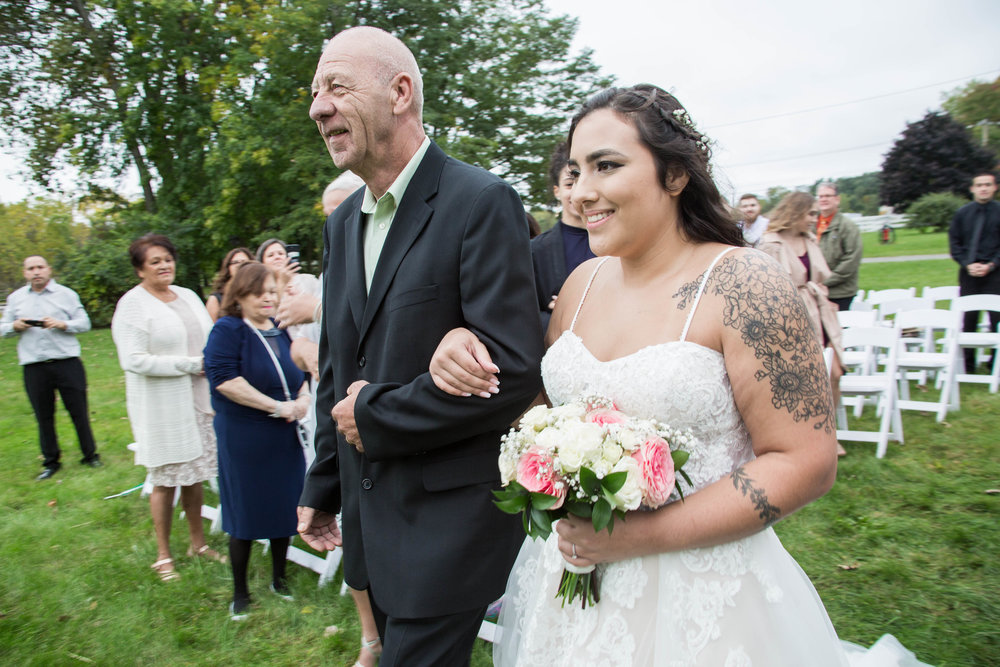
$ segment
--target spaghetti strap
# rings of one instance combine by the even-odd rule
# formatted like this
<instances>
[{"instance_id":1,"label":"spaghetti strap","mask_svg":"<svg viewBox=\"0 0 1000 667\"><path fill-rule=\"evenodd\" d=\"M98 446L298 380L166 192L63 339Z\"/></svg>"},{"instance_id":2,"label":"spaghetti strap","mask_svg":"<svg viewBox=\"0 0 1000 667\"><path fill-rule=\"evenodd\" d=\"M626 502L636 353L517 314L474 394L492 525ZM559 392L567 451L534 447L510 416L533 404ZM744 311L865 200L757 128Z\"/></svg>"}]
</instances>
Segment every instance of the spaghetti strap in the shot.
<instances>
[{"instance_id":1,"label":"spaghetti strap","mask_svg":"<svg viewBox=\"0 0 1000 667\"><path fill-rule=\"evenodd\" d=\"M714 259L705 271L702 278L680 337L680 342L685 340L695 313L698 306L709 276L711 272L724 255L732 250L736 249L736 246L731 246L721 251Z\"/></svg>"},{"instance_id":2,"label":"spaghetti strap","mask_svg":"<svg viewBox=\"0 0 1000 667\"><path fill-rule=\"evenodd\" d=\"M587 284L579 303L571 323L569 330L573 331L584 302L588 294L593 282L596 277L597 273L603 265L611 257L609 256L603 258L596 266Z\"/></svg>"}]
</instances>

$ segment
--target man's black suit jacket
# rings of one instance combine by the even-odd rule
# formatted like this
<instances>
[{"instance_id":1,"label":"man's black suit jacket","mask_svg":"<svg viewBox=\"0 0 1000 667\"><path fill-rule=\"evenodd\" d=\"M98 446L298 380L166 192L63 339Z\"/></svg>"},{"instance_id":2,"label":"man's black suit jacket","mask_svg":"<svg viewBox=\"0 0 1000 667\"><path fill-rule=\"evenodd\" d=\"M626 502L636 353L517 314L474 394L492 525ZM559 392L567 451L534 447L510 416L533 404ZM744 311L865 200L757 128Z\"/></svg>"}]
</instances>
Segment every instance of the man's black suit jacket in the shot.
<instances>
[{"instance_id":1,"label":"man's black suit jacket","mask_svg":"<svg viewBox=\"0 0 1000 667\"><path fill-rule=\"evenodd\" d=\"M550 319L551 312L548 307L553 295L557 295L568 276L562 234L562 225L557 221L553 227L531 240L531 251L535 281L535 292L543 333L547 330Z\"/></svg>"},{"instance_id":2,"label":"man's black suit jacket","mask_svg":"<svg viewBox=\"0 0 1000 667\"><path fill-rule=\"evenodd\" d=\"M432 142L401 199L366 296L363 260L362 188L332 213L324 229L324 304L320 345L320 379L317 397L317 458L308 473L301 504L330 512L342 511L345 581L356 589L370 588L377 605L390 617L429 618L481 607L499 597L524 534L518 517L503 514L493 504L491 490L499 487L499 438L539 391L542 339L533 296L534 285L524 210L516 192L498 177L448 157ZM429 360L444 334L459 325L470 328L485 343L500 370L501 392L489 399L452 397L435 388L428 371ZM356 379L369 381L356 398L355 415L365 452L362 456L336 430L329 411Z\"/></svg>"}]
</instances>

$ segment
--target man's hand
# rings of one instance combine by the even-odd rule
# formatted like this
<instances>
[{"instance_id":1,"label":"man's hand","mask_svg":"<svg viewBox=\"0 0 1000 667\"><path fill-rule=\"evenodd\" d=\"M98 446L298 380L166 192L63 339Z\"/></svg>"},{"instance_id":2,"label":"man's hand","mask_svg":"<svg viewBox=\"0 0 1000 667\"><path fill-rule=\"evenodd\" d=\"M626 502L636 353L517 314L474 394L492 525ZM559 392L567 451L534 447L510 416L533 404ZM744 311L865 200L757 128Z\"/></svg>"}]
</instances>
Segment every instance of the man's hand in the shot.
<instances>
[{"instance_id":1,"label":"man's hand","mask_svg":"<svg viewBox=\"0 0 1000 667\"><path fill-rule=\"evenodd\" d=\"M43 328L48 329L55 329L66 330L67 326L68 326L66 322L49 316L47 316L42 319L43 324Z\"/></svg>"},{"instance_id":2,"label":"man's hand","mask_svg":"<svg viewBox=\"0 0 1000 667\"><path fill-rule=\"evenodd\" d=\"M967 272L974 277L983 277L989 274L993 268L992 262L974 262L966 266Z\"/></svg>"},{"instance_id":3,"label":"man's hand","mask_svg":"<svg viewBox=\"0 0 1000 667\"><path fill-rule=\"evenodd\" d=\"M313 322L316 309L320 299L308 293L285 293L279 305L276 315L280 327L285 329L289 326Z\"/></svg>"},{"instance_id":4,"label":"man's hand","mask_svg":"<svg viewBox=\"0 0 1000 667\"><path fill-rule=\"evenodd\" d=\"M309 546L320 551L330 550L343 544L341 531L336 519L337 515L303 506L298 506L297 510L298 520L297 531Z\"/></svg>"},{"instance_id":5,"label":"man's hand","mask_svg":"<svg viewBox=\"0 0 1000 667\"><path fill-rule=\"evenodd\" d=\"M12 323L12 327L15 332L22 332L32 327L24 319L18 318Z\"/></svg>"},{"instance_id":6,"label":"man's hand","mask_svg":"<svg viewBox=\"0 0 1000 667\"><path fill-rule=\"evenodd\" d=\"M360 453L364 453L364 449L356 423L354 415L354 409L358 393L361 388L369 383L363 380L357 380L347 388L347 396L335 405L331 411L331 416L337 424L337 428L345 437L348 443L354 446Z\"/></svg>"}]
</instances>

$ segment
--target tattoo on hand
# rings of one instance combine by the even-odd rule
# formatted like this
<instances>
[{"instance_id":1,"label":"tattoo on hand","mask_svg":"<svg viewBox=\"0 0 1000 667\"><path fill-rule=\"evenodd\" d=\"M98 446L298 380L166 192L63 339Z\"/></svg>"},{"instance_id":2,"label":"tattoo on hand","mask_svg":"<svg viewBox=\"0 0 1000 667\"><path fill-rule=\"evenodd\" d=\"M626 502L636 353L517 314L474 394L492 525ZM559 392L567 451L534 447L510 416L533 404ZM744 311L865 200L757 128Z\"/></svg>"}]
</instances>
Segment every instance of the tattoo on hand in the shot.
<instances>
[{"instance_id":1,"label":"tattoo on hand","mask_svg":"<svg viewBox=\"0 0 1000 667\"><path fill-rule=\"evenodd\" d=\"M762 363L763 368L755 373L755 380L770 383L774 408L788 410L796 422L814 419L813 429L833 432L833 408L828 375L813 325L802 301L788 278L765 256L754 253L742 253L736 256L728 256L715 267L706 284L706 290L724 299L723 324L740 332L743 340ZM700 278L681 287L673 297L679 298L678 309L684 310L697 292Z\"/></svg>"},{"instance_id":2,"label":"tattoo on hand","mask_svg":"<svg viewBox=\"0 0 1000 667\"><path fill-rule=\"evenodd\" d=\"M780 518L781 513L780 509L769 502L764 491L755 487L752 480L746 473L742 466L731 474L734 487L745 497L749 497L760 518L764 523L765 527L772 525Z\"/></svg>"}]
</instances>

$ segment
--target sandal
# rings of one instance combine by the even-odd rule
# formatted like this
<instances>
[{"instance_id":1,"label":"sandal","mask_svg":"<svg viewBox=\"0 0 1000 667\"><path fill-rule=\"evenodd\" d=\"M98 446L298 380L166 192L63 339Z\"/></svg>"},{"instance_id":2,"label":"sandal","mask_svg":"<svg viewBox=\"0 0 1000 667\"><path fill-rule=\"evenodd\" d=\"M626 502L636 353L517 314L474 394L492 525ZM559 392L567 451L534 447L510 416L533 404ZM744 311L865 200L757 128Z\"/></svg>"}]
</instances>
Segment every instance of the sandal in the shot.
<instances>
[{"instance_id":1,"label":"sandal","mask_svg":"<svg viewBox=\"0 0 1000 667\"><path fill-rule=\"evenodd\" d=\"M189 547L187 554L188 557L193 557L195 556L210 559L223 564L229 562L226 556L211 548L208 544L205 544L195 550L193 546Z\"/></svg>"},{"instance_id":2,"label":"sandal","mask_svg":"<svg viewBox=\"0 0 1000 667\"><path fill-rule=\"evenodd\" d=\"M376 636L374 639L366 640L362 637L361 644L361 652L364 653L366 651L370 652L375 658L375 664L377 665L379 661L379 657L382 652L380 637ZM364 667L360 661L355 662L353 667Z\"/></svg>"},{"instance_id":3,"label":"sandal","mask_svg":"<svg viewBox=\"0 0 1000 667\"><path fill-rule=\"evenodd\" d=\"M154 562L150 567L155 571L156 571L161 581L167 582L175 580L180 578L180 574L173 568L173 559L168 557Z\"/></svg>"}]
</instances>

